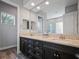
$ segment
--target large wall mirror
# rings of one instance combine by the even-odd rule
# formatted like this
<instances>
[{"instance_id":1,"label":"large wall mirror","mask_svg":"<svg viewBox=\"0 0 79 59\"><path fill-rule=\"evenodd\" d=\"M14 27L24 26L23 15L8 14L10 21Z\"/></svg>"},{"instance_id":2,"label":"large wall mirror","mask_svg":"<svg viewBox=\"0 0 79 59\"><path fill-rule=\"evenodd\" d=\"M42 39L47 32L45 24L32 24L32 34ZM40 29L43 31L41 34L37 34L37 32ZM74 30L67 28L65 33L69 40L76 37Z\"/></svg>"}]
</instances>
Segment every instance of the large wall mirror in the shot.
<instances>
[{"instance_id":1,"label":"large wall mirror","mask_svg":"<svg viewBox=\"0 0 79 59\"><path fill-rule=\"evenodd\" d=\"M78 34L79 29L78 28L78 0L39 0L41 1L35 0L31 0L27 2L27 3L26 5L25 0L24 1L24 6L23 4L24 8L30 9L28 10L32 10L30 11L36 14L36 16L33 15L32 18L33 20L33 17L35 21L36 19L36 24L33 25L34 27L36 25L37 28L36 29L38 32L39 34L39 32L51 34L53 33L56 34L76 34L74 35ZM35 16L37 18L34 18ZM33 3L36 2L38 3Z\"/></svg>"}]
</instances>

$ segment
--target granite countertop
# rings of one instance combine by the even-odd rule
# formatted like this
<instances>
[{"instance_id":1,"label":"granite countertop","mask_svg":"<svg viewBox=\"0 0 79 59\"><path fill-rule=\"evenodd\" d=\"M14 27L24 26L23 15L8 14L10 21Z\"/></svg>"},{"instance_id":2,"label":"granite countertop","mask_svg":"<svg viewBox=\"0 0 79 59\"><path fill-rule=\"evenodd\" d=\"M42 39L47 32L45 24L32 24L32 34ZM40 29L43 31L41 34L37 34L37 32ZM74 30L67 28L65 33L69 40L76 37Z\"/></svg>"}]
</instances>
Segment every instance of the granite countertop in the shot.
<instances>
[{"instance_id":1,"label":"granite countertop","mask_svg":"<svg viewBox=\"0 0 79 59\"><path fill-rule=\"evenodd\" d=\"M59 44L70 46L79 48L79 40L75 40L74 38L74 40L70 39L61 39L57 38L50 36L52 37L46 36L40 35L42 36L38 35L40 36L36 35L32 36L28 35L20 34L20 37L31 38L37 40L49 42Z\"/></svg>"}]
</instances>

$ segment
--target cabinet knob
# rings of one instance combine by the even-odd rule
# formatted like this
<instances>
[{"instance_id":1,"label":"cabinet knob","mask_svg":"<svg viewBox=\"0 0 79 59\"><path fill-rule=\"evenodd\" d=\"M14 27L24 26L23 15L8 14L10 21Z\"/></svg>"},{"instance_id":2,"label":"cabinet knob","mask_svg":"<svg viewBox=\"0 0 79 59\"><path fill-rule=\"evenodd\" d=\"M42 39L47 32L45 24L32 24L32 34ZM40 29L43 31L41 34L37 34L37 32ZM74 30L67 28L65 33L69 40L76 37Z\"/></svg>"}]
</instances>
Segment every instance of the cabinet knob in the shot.
<instances>
[{"instance_id":1,"label":"cabinet knob","mask_svg":"<svg viewBox=\"0 0 79 59\"><path fill-rule=\"evenodd\" d=\"M79 54L74 55L78 58L79 58Z\"/></svg>"},{"instance_id":2,"label":"cabinet knob","mask_svg":"<svg viewBox=\"0 0 79 59\"><path fill-rule=\"evenodd\" d=\"M55 56L56 56L55 52L54 55Z\"/></svg>"},{"instance_id":3,"label":"cabinet knob","mask_svg":"<svg viewBox=\"0 0 79 59\"><path fill-rule=\"evenodd\" d=\"M59 55L55 53L54 54L55 57L59 57Z\"/></svg>"},{"instance_id":4,"label":"cabinet knob","mask_svg":"<svg viewBox=\"0 0 79 59\"><path fill-rule=\"evenodd\" d=\"M59 57L58 53L56 56Z\"/></svg>"}]
</instances>

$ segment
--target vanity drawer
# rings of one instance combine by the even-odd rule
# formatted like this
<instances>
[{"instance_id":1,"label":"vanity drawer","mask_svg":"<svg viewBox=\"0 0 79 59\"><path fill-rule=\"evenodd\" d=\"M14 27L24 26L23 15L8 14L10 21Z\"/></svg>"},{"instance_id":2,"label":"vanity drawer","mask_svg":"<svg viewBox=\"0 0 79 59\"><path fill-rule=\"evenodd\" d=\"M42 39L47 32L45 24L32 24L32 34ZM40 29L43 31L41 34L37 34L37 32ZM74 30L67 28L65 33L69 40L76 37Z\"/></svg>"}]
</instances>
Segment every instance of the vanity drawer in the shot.
<instances>
[{"instance_id":1,"label":"vanity drawer","mask_svg":"<svg viewBox=\"0 0 79 59\"><path fill-rule=\"evenodd\" d=\"M54 43L44 42L43 45L45 48L47 46L48 47L55 50L67 53L72 54L79 54L79 48L69 46L58 44Z\"/></svg>"},{"instance_id":2,"label":"vanity drawer","mask_svg":"<svg viewBox=\"0 0 79 59\"><path fill-rule=\"evenodd\" d=\"M41 47L43 46L43 42L35 40L34 41L34 46L38 47L36 46Z\"/></svg>"}]
</instances>

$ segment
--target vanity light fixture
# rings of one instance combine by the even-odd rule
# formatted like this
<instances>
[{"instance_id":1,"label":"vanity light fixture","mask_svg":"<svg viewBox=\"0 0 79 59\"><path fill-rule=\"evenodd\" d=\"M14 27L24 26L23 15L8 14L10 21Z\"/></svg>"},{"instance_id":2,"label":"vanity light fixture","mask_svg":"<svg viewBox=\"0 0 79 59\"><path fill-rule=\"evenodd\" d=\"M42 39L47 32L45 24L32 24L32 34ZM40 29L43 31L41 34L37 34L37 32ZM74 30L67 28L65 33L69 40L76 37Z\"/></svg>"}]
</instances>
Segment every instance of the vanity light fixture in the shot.
<instances>
[{"instance_id":1,"label":"vanity light fixture","mask_svg":"<svg viewBox=\"0 0 79 59\"><path fill-rule=\"evenodd\" d=\"M40 7L38 5L37 9L40 10Z\"/></svg>"},{"instance_id":2,"label":"vanity light fixture","mask_svg":"<svg viewBox=\"0 0 79 59\"><path fill-rule=\"evenodd\" d=\"M49 5L49 2L47 1L44 3L47 5Z\"/></svg>"},{"instance_id":3,"label":"vanity light fixture","mask_svg":"<svg viewBox=\"0 0 79 59\"><path fill-rule=\"evenodd\" d=\"M35 2L34 4L32 1L31 6L35 6Z\"/></svg>"}]
</instances>

